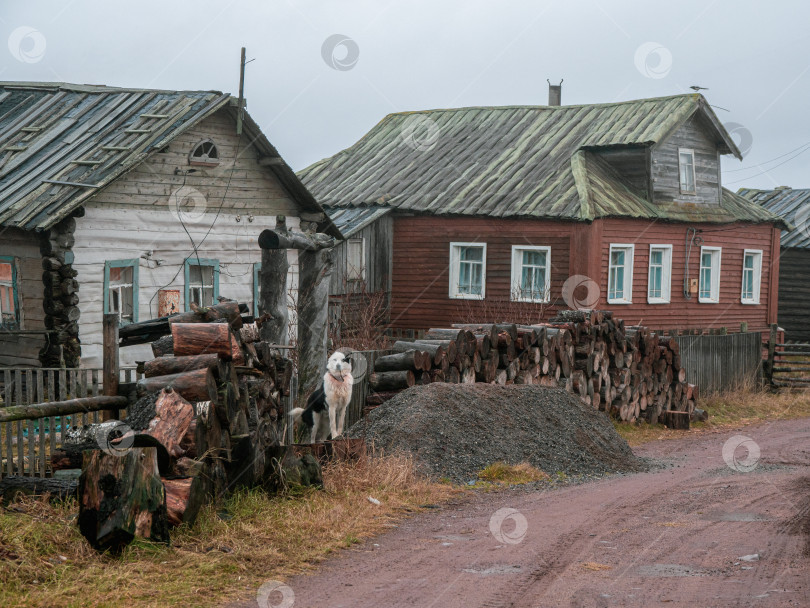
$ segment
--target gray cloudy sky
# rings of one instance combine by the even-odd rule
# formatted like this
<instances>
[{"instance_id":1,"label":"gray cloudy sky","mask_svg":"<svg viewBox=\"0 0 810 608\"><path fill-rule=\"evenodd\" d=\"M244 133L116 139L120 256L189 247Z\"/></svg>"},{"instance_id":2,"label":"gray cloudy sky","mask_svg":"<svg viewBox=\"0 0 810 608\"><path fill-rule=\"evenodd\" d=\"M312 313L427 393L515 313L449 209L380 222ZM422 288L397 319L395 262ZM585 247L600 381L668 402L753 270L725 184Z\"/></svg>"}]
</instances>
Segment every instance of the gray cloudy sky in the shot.
<instances>
[{"instance_id":1,"label":"gray cloudy sky","mask_svg":"<svg viewBox=\"0 0 810 608\"><path fill-rule=\"evenodd\" d=\"M727 188L788 186L809 188L810 134L806 110L810 99L810 5L799 1L760 2L724 0L638 1L555 1L255 0L140 0L130 3L94 0L0 0L0 36L8 40L7 50L0 47L0 79L72 82L173 89L214 89L237 93L239 48L244 45L252 61L246 71L247 108L295 170L351 145L390 111L481 105L546 104L547 80L564 79L563 104L617 101L690 92L689 85L709 87L704 93L723 122L737 124L737 142L752 142L743 162L726 158L724 180ZM322 57L323 42L337 33L351 39L333 50L337 70Z\"/></svg>"}]
</instances>

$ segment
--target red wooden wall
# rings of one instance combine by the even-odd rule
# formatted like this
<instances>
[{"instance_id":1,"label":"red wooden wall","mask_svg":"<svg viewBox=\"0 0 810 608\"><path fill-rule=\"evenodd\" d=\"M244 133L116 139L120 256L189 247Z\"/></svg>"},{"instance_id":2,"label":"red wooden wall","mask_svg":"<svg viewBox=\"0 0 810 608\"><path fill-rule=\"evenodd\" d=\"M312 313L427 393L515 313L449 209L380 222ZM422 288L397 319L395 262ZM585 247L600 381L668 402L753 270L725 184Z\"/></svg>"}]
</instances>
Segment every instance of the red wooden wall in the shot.
<instances>
[{"instance_id":1,"label":"red wooden wall","mask_svg":"<svg viewBox=\"0 0 810 608\"><path fill-rule=\"evenodd\" d=\"M738 331L741 321L747 321L751 331L766 329L768 322L775 322L778 264L779 232L770 225L737 224L733 225L691 224L615 219L598 220L592 224L569 222L475 218L397 217L394 222L391 327L406 329L420 329L448 325L454 322L503 320L506 307L510 313L538 314L538 305L509 302L511 271L511 246L523 244L551 246L552 304L546 307L544 317L549 319L558 307L567 307L561 299L562 285L569 276L580 273L598 282L601 295L596 307L613 310L629 324L642 324L658 329L674 329L726 327L731 331ZM698 228L706 246L722 246L720 294L720 304L699 304L696 296L687 301L682 294L685 263L685 237L688 226ZM448 271L450 242L487 242L486 296L484 301L450 299L448 295ZM635 243L633 294L633 304L606 304L609 247L611 243ZM650 244L673 244L671 304L647 304L648 257ZM743 249L761 249L763 253L760 305L743 305L740 301ZM699 277L700 245L693 247L690 262L690 277Z\"/></svg>"}]
</instances>

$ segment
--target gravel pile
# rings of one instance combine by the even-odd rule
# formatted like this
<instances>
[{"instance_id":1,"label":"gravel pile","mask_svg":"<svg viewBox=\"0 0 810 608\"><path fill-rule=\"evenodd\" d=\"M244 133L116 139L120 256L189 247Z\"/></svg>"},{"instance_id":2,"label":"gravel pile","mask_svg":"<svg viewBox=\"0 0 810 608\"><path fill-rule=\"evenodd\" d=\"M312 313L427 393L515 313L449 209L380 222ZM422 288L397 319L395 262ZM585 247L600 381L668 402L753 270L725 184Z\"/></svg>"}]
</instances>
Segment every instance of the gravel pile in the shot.
<instances>
[{"instance_id":1,"label":"gravel pile","mask_svg":"<svg viewBox=\"0 0 810 608\"><path fill-rule=\"evenodd\" d=\"M596 475L644 470L647 465L634 455L625 441L619 436L606 416L561 389L527 385L500 386L483 384L465 385L435 383L409 388L377 408L347 432L348 437L364 437L368 443L389 453L403 450L413 453L420 471L435 478L447 477L456 482L465 482L476 478L476 472L497 461L517 464L525 461L550 474L562 472L568 475Z\"/></svg>"}]
</instances>

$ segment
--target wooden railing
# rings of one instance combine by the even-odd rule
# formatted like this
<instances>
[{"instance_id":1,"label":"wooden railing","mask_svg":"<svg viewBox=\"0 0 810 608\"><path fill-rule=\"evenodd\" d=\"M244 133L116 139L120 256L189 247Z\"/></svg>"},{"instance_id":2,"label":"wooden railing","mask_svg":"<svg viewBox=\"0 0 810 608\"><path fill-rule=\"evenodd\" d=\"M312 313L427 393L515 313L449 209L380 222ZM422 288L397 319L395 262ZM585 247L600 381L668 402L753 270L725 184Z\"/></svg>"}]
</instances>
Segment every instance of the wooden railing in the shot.
<instances>
[{"instance_id":1,"label":"wooden railing","mask_svg":"<svg viewBox=\"0 0 810 608\"><path fill-rule=\"evenodd\" d=\"M51 476L50 455L62 443L65 433L68 429L100 421L100 412L93 412L19 420L0 424L0 476L21 475L44 477ZM103 390L101 368L0 368L0 407L27 405L102 395ZM119 370L119 382L135 382L140 376L133 368ZM124 416L123 410L119 415Z\"/></svg>"},{"instance_id":2,"label":"wooden railing","mask_svg":"<svg viewBox=\"0 0 810 608\"><path fill-rule=\"evenodd\" d=\"M766 379L771 386L777 388L810 388L810 343L778 342L778 327L774 324L771 328L768 344L767 355L764 362L764 370Z\"/></svg>"}]
</instances>

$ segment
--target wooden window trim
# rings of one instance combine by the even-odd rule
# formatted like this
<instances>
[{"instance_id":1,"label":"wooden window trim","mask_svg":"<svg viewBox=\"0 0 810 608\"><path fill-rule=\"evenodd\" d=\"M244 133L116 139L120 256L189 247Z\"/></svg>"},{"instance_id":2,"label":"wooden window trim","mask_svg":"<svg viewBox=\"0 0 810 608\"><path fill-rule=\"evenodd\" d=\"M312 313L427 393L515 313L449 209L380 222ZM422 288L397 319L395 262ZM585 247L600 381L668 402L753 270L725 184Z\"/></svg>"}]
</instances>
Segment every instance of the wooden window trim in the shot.
<instances>
[{"instance_id":1,"label":"wooden window trim","mask_svg":"<svg viewBox=\"0 0 810 608\"><path fill-rule=\"evenodd\" d=\"M678 168L679 190L681 194L691 194L693 195L697 193L695 158L694 149L684 148L678 148ZM684 189L683 184L684 183L681 177L682 166L681 159L681 154L688 154L691 158L691 166L692 184L693 188L690 190Z\"/></svg>"},{"instance_id":2,"label":"wooden window trim","mask_svg":"<svg viewBox=\"0 0 810 608\"><path fill-rule=\"evenodd\" d=\"M214 268L213 283L213 300L216 301L219 296L220 264L219 260L213 259L195 258L186 258L184 266L184 278L185 282L184 295L184 305L186 313L191 311L190 304L190 266L208 266Z\"/></svg>"},{"instance_id":3,"label":"wooden window trim","mask_svg":"<svg viewBox=\"0 0 810 608\"><path fill-rule=\"evenodd\" d=\"M649 304L671 304L672 260L673 245L669 244L651 244L649 249L648 268L648 281L647 300ZM651 295L652 283L652 255L655 250L660 250L664 252L662 263L662 273L661 296L655 297Z\"/></svg>"},{"instance_id":4,"label":"wooden window trim","mask_svg":"<svg viewBox=\"0 0 810 608\"><path fill-rule=\"evenodd\" d=\"M121 260L113 260L105 261L103 288L103 313L111 313L109 300L110 292L110 270L113 268L132 268L132 323L137 323L139 318L139 259L125 259ZM119 326L130 324L128 322L124 322L119 311Z\"/></svg>"},{"instance_id":5,"label":"wooden window trim","mask_svg":"<svg viewBox=\"0 0 810 608\"><path fill-rule=\"evenodd\" d=\"M722 247L708 246L701 246L699 263L698 284L698 303L717 304L720 302L720 287L722 255ZM712 273L710 277L710 297L706 298L701 296L701 284L703 267L703 254L707 252L717 254L716 259L716 273L715 271L714 255L712 258Z\"/></svg>"},{"instance_id":6,"label":"wooden window trim","mask_svg":"<svg viewBox=\"0 0 810 608\"><path fill-rule=\"evenodd\" d=\"M478 242L450 242L449 263L449 298L454 299L481 300L485 299L486 289L486 272L487 244ZM481 295L458 293L458 286L460 263L459 249L463 247L476 247L482 249L482 260Z\"/></svg>"},{"instance_id":7,"label":"wooden window trim","mask_svg":"<svg viewBox=\"0 0 810 608\"><path fill-rule=\"evenodd\" d=\"M743 259L741 283L741 303L745 305L761 305L761 280L762 272L763 250L749 249L745 249L743 253ZM755 256L755 260L753 282L754 297L750 298L745 298L745 258L750 255Z\"/></svg>"},{"instance_id":8,"label":"wooden window trim","mask_svg":"<svg viewBox=\"0 0 810 608\"><path fill-rule=\"evenodd\" d=\"M550 298L551 250L550 246L516 245L512 245L511 274L511 284L512 288L510 294L510 301L532 303L550 303ZM540 251L546 253L546 263L544 271L544 279L543 298L526 297L522 296L521 283L523 266L522 255L523 251Z\"/></svg>"},{"instance_id":9,"label":"wooden window trim","mask_svg":"<svg viewBox=\"0 0 810 608\"><path fill-rule=\"evenodd\" d=\"M188 162L190 166L211 167L216 167L220 164L221 160L219 156L220 151L218 146L212 139L205 139L200 141L193 146L188 156ZM211 144L216 152L218 157L212 160L209 156L207 160L203 160L199 157L195 157L195 152L206 144Z\"/></svg>"},{"instance_id":10,"label":"wooden window trim","mask_svg":"<svg viewBox=\"0 0 810 608\"><path fill-rule=\"evenodd\" d=\"M610 244L608 260L608 265L607 302L610 304L632 304L633 275L634 259L634 244L626 244L618 243L616 244ZM626 259L624 264L625 272L623 290L626 297L620 298L610 298L611 275L613 267L611 261L613 252L620 249L625 250L629 252L629 260Z\"/></svg>"},{"instance_id":11,"label":"wooden window trim","mask_svg":"<svg viewBox=\"0 0 810 608\"><path fill-rule=\"evenodd\" d=\"M18 259L12 256L0 256L0 263L9 264L11 268L11 292L14 308L14 313L16 328L19 329L24 329L22 321L23 316L21 310L20 305L19 282L17 268L18 270ZM0 327L4 327L0 318Z\"/></svg>"}]
</instances>

